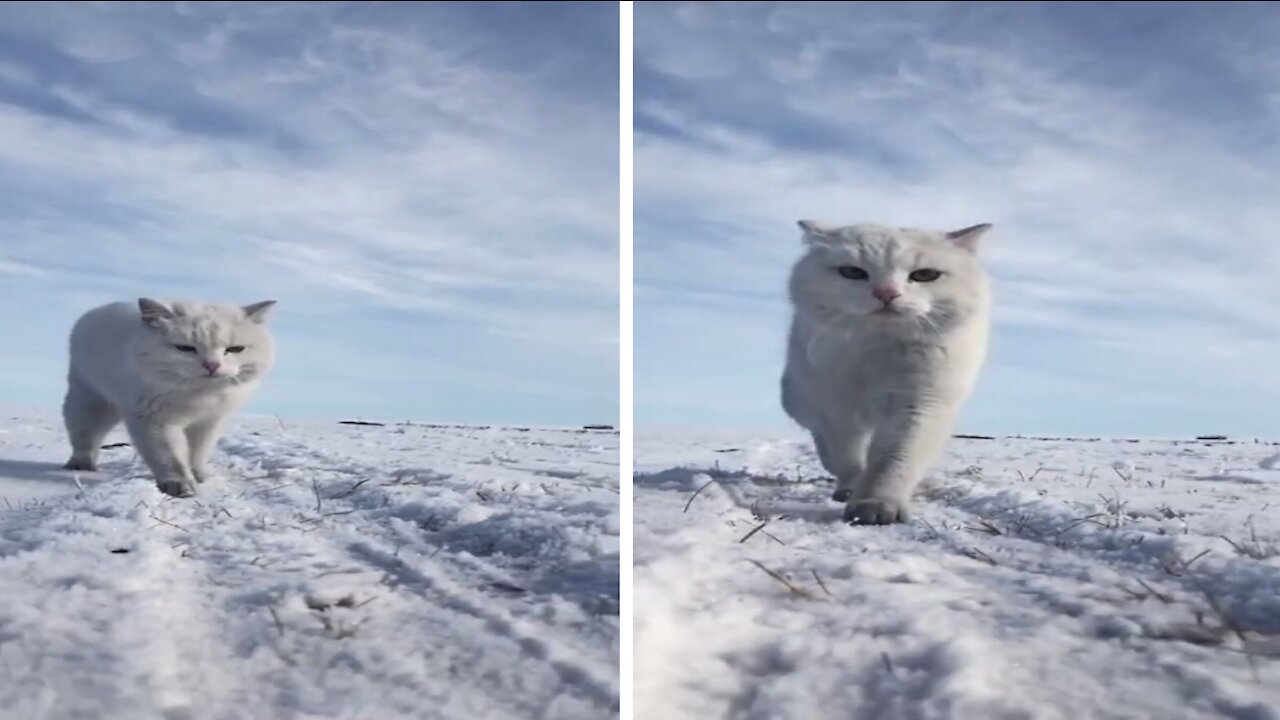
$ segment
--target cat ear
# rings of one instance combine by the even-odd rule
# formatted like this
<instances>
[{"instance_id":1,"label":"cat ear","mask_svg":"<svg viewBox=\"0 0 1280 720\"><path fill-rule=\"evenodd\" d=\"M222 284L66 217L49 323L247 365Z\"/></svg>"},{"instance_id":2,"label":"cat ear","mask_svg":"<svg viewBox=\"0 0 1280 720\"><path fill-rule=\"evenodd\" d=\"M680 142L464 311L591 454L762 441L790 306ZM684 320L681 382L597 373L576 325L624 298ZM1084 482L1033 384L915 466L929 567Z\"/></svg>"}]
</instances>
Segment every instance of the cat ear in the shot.
<instances>
[{"instance_id":1,"label":"cat ear","mask_svg":"<svg viewBox=\"0 0 1280 720\"><path fill-rule=\"evenodd\" d=\"M976 253L979 238L989 230L993 225L987 223L967 227L959 230L946 233L946 238L960 247L972 253Z\"/></svg>"},{"instance_id":2,"label":"cat ear","mask_svg":"<svg viewBox=\"0 0 1280 720\"><path fill-rule=\"evenodd\" d=\"M248 305L242 307L247 319L259 324L264 323L271 307L275 305L277 301L273 300L269 300Z\"/></svg>"},{"instance_id":3,"label":"cat ear","mask_svg":"<svg viewBox=\"0 0 1280 720\"><path fill-rule=\"evenodd\" d=\"M169 319L173 318L175 314L171 308L164 304L148 298L138 298L138 305L141 316L144 323L150 326L156 326L160 320Z\"/></svg>"},{"instance_id":4,"label":"cat ear","mask_svg":"<svg viewBox=\"0 0 1280 720\"><path fill-rule=\"evenodd\" d=\"M816 221L804 219L796 222L805 234L806 241L815 238L830 238L830 231L822 225Z\"/></svg>"}]
</instances>

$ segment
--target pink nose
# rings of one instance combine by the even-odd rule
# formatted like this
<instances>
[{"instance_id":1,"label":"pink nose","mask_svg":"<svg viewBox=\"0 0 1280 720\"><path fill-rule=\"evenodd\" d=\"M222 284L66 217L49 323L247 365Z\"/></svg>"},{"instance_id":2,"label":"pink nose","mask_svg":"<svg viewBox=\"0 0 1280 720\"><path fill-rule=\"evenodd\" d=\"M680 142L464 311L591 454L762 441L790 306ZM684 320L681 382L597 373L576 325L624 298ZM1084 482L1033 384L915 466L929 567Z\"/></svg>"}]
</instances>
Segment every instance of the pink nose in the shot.
<instances>
[{"instance_id":1,"label":"pink nose","mask_svg":"<svg viewBox=\"0 0 1280 720\"><path fill-rule=\"evenodd\" d=\"M901 296L901 292L897 288L886 286L873 288L872 295L877 299L887 305L897 298Z\"/></svg>"},{"instance_id":2,"label":"pink nose","mask_svg":"<svg viewBox=\"0 0 1280 720\"><path fill-rule=\"evenodd\" d=\"M220 367L220 363L212 361L202 361L202 365L210 375L214 374Z\"/></svg>"}]
</instances>

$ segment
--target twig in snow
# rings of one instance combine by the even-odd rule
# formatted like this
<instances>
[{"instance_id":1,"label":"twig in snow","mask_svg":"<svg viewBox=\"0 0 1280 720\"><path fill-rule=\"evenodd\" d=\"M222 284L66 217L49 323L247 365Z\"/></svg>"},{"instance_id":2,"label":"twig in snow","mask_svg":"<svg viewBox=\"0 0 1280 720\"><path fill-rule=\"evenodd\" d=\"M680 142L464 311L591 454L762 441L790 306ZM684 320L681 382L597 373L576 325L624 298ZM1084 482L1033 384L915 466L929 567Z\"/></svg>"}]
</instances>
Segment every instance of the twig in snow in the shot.
<instances>
[{"instance_id":1,"label":"twig in snow","mask_svg":"<svg viewBox=\"0 0 1280 720\"><path fill-rule=\"evenodd\" d=\"M154 514L154 512L150 512L149 517L161 524L169 526L180 530L189 533L191 531L186 528L159 517Z\"/></svg>"},{"instance_id":2,"label":"twig in snow","mask_svg":"<svg viewBox=\"0 0 1280 720\"><path fill-rule=\"evenodd\" d=\"M287 486L291 483L283 483L278 485L267 488L254 493L251 497L255 497Z\"/></svg>"},{"instance_id":3,"label":"twig in snow","mask_svg":"<svg viewBox=\"0 0 1280 720\"><path fill-rule=\"evenodd\" d=\"M777 537L766 530L761 530L761 534L762 534L777 543L781 545L786 545L786 543Z\"/></svg>"},{"instance_id":4,"label":"twig in snow","mask_svg":"<svg viewBox=\"0 0 1280 720\"><path fill-rule=\"evenodd\" d=\"M815 580L823 591L830 597L834 597L816 570L811 568L810 572L813 576Z\"/></svg>"},{"instance_id":5,"label":"twig in snow","mask_svg":"<svg viewBox=\"0 0 1280 720\"><path fill-rule=\"evenodd\" d=\"M318 484L318 479L313 477L313 490L316 500L316 512L320 514L321 510L322 498Z\"/></svg>"},{"instance_id":6,"label":"twig in snow","mask_svg":"<svg viewBox=\"0 0 1280 720\"><path fill-rule=\"evenodd\" d=\"M687 502L682 513L687 513L693 501L706 487L715 482L715 478L714 477L696 490Z\"/></svg>"},{"instance_id":7,"label":"twig in snow","mask_svg":"<svg viewBox=\"0 0 1280 720\"><path fill-rule=\"evenodd\" d=\"M315 579L323 578L327 576L345 574L359 574L366 571L356 568L344 569L325 571L315 576Z\"/></svg>"},{"instance_id":8,"label":"twig in snow","mask_svg":"<svg viewBox=\"0 0 1280 720\"><path fill-rule=\"evenodd\" d=\"M1016 471L1019 477L1022 482L1031 482L1044 470L1044 466L1039 466L1029 477L1024 475L1020 469Z\"/></svg>"},{"instance_id":9,"label":"twig in snow","mask_svg":"<svg viewBox=\"0 0 1280 720\"><path fill-rule=\"evenodd\" d=\"M984 519L980 519L977 526L972 526L965 528L971 531L978 532L994 536L1004 535L1004 533L992 523Z\"/></svg>"},{"instance_id":10,"label":"twig in snow","mask_svg":"<svg viewBox=\"0 0 1280 720\"><path fill-rule=\"evenodd\" d=\"M766 519L761 522L752 529L739 540L740 544L745 542L757 533L761 531L770 521Z\"/></svg>"},{"instance_id":11,"label":"twig in snow","mask_svg":"<svg viewBox=\"0 0 1280 720\"><path fill-rule=\"evenodd\" d=\"M938 539L942 536L935 527L928 521L920 517L920 521L932 534L934 539Z\"/></svg>"},{"instance_id":12,"label":"twig in snow","mask_svg":"<svg viewBox=\"0 0 1280 720\"><path fill-rule=\"evenodd\" d=\"M814 599L811 593L795 585L785 577L774 571L769 569L759 562L750 558L748 561L755 565L772 578L780 583L789 590L792 596L810 600Z\"/></svg>"},{"instance_id":13,"label":"twig in snow","mask_svg":"<svg viewBox=\"0 0 1280 720\"><path fill-rule=\"evenodd\" d=\"M1238 554L1258 560L1265 560L1277 554L1277 552L1270 549L1257 542L1256 533L1254 533L1252 542L1237 542L1224 535L1220 535L1219 537L1230 544Z\"/></svg>"},{"instance_id":14,"label":"twig in snow","mask_svg":"<svg viewBox=\"0 0 1280 720\"><path fill-rule=\"evenodd\" d=\"M1255 683L1260 682L1256 659L1251 651L1249 642L1240 628L1224 611L1211 591L1206 586L1200 586L1201 592L1205 595L1210 607L1219 618L1223 625L1234 634L1241 642L1242 650L1246 657Z\"/></svg>"},{"instance_id":15,"label":"twig in snow","mask_svg":"<svg viewBox=\"0 0 1280 720\"><path fill-rule=\"evenodd\" d=\"M996 566L997 563L990 555L975 547L971 547L961 551L962 554L973 559L985 562L992 566Z\"/></svg>"},{"instance_id":16,"label":"twig in snow","mask_svg":"<svg viewBox=\"0 0 1280 720\"><path fill-rule=\"evenodd\" d=\"M345 490L330 496L329 499L337 499L346 497L353 494L356 490L374 478L371 477L357 482L349 488Z\"/></svg>"},{"instance_id":17,"label":"twig in snow","mask_svg":"<svg viewBox=\"0 0 1280 720\"><path fill-rule=\"evenodd\" d=\"M1184 561L1174 552L1171 552L1160 561L1163 568L1168 574L1176 576L1181 575L1188 571L1191 565L1206 555L1210 554L1211 550L1207 549L1188 560Z\"/></svg>"},{"instance_id":18,"label":"twig in snow","mask_svg":"<svg viewBox=\"0 0 1280 720\"><path fill-rule=\"evenodd\" d=\"M1143 586L1150 594L1165 604L1172 604L1174 599L1170 596L1162 593L1140 578L1135 578L1137 582Z\"/></svg>"},{"instance_id":19,"label":"twig in snow","mask_svg":"<svg viewBox=\"0 0 1280 720\"><path fill-rule=\"evenodd\" d=\"M1092 522L1098 518L1105 516L1105 513L1097 513L1095 514L1087 515L1076 519L1067 523L1062 527L1054 531L1054 536L1060 536L1088 522Z\"/></svg>"}]
</instances>

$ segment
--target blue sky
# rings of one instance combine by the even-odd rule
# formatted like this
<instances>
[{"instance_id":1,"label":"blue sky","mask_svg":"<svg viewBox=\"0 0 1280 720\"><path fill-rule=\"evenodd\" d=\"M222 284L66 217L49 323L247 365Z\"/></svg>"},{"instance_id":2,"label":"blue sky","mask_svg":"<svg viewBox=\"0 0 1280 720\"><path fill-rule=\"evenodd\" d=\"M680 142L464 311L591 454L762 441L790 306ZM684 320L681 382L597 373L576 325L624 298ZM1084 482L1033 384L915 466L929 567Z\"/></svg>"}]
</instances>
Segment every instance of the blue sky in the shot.
<instances>
[{"instance_id":1,"label":"blue sky","mask_svg":"<svg viewBox=\"0 0 1280 720\"><path fill-rule=\"evenodd\" d=\"M876 222L948 229L991 221L982 252L995 279L996 329L990 362L960 426L967 431L1161 436L1211 432L1280 437L1280 221L1280 7L1271 4L1217 3L745 3L727 4L638 3L635 18L636 396L637 425L786 427L776 399L788 314L784 280L802 245L794 221L809 217L832 223Z\"/></svg>"},{"instance_id":2,"label":"blue sky","mask_svg":"<svg viewBox=\"0 0 1280 720\"><path fill-rule=\"evenodd\" d=\"M5 340L0 346L0 403L57 407L63 387L65 336L77 314L99 303L144 295L242 302L280 300L273 322L281 360L250 410L296 417L367 417L547 424L615 422L618 411L618 172L617 7L611 3L179 3L6 3L0 6L0 300Z\"/></svg>"}]
</instances>

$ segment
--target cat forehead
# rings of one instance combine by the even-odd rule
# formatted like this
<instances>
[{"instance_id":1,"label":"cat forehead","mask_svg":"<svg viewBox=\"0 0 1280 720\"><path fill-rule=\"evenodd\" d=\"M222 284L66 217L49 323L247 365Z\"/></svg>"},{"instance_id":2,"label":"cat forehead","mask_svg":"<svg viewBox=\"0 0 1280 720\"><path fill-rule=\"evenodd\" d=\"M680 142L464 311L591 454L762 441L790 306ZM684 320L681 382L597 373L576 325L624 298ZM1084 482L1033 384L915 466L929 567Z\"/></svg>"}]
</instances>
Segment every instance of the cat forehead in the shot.
<instances>
[{"instance_id":1,"label":"cat forehead","mask_svg":"<svg viewBox=\"0 0 1280 720\"><path fill-rule=\"evenodd\" d=\"M197 321L205 321L231 325L239 324L245 320L243 310L237 307L223 305L187 302L175 302L170 304L177 317Z\"/></svg>"},{"instance_id":2,"label":"cat forehead","mask_svg":"<svg viewBox=\"0 0 1280 720\"><path fill-rule=\"evenodd\" d=\"M193 340L210 342L227 339L234 334L234 326L216 319L207 317L179 317L169 322L171 332Z\"/></svg>"},{"instance_id":3,"label":"cat forehead","mask_svg":"<svg viewBox=\"0 0 1280 720\"><path fill-rule=\"evenodd\" d=\"M855 226L831 232L829 242L815 243L814 249L823 252L855 257L865 262L870 262L888 266L913 263L923 256L947 252L935 239L921 231L904 231L890 228Z\"/></svg>"},{"instance_id":4,"label":"cat forehead","mask_svg":"<svg viewBox=\"0 0 1280 720\"><path fill-rule=\"evenodd\" d=\"M835 237L848 244L877 248L882 247L894 249L918 248L937 245L936 233L913 228L893 227L869 224L859 224L839 228L832 232Z\"/></svg>"},{"instance_id":5,"label":"cat forehead","mask_svg":"<svg viewBox=\"0 0 1280 720\"><path fill-rule=\"evenodd\" d=\"M240 313L219 306L176 303L172 306L176 316L170 321L169 326L173 331L193 340L203 342L226 342L239 332L244 332L249 324Z\"/></svg>"}]
</instances>

